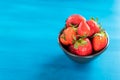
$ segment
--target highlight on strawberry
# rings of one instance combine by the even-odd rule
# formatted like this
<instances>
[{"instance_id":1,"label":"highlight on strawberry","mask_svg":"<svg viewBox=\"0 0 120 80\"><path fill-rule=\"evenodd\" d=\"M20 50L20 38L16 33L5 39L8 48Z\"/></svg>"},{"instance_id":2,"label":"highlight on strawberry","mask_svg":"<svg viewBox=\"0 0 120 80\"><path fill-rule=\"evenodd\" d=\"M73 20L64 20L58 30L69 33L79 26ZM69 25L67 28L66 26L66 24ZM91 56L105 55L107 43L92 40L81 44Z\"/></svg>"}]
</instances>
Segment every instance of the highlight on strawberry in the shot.
<instances>
[{"instance_id":1,"label":"highlight on strawberry","mask_svg":"<svg viewBox=\"0 0 120 80\"><path fill-rule=\"evenodd\" d=\"M65 26L61 34L60 35L59 40L62 45L65 46L68 51L76 55L83 56L87 56L93 54L95 53L93 52L98 52L105 48L107 46L108 40L108 36L107 36L105 31L102 27L98 22L98 18L93 18L93 17L89 20L87 20L82 16L78 14L74 14L70 16L69 16L66 21L65 24Z\"/></svg>"}]
</instances>

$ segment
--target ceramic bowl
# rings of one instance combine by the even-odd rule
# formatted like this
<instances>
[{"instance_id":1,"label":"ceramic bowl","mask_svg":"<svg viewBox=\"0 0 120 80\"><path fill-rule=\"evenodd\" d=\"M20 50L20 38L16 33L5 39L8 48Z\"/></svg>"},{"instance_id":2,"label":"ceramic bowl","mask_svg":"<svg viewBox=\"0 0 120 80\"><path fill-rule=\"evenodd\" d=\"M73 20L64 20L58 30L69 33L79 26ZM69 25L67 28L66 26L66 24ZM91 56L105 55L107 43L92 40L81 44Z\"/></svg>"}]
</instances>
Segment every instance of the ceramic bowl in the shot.
<instances>
[{"instance_id":1,"label":"ceramic bowl","mask_svg":"<svg viewBox=\"0 0 120 80\"><path fill-rule=\"evenodd\" d=\"M97 52L92 51L94 52L90 55L86 56L80 56L72 53L68 50L67 49L64 45L63 46L59 40L59 38L64 29L62 29L59 34L58 37L58 42L61 48L68 57L72 60L79 63L85 63L90 61L97 57L99 55L103 53L105 52L103 51L105 51L109 44L109 37L107 32L105 30L108 40L108 42L105 48L104 48L98 52Z\"/></svg>"}]
</instances>

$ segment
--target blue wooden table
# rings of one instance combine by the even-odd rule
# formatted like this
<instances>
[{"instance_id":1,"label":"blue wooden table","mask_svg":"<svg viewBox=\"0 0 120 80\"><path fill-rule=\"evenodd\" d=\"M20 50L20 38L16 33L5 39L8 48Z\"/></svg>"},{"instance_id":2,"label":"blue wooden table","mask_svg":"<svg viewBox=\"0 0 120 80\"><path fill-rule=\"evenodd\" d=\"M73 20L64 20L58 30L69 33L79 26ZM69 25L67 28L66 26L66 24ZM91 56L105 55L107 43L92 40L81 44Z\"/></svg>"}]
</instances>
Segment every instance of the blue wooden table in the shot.
<instances>
[{"instance_id":1,"label":"blue wooden table","mask_svg":"<svg viewBox=\"0 0 120 80\"><path fill-rule=\"evenodd\" d=\"M50 0L52 1L46 0L0 0L0 80L120 80L120 25L120 1L118 0ZM94 17L98 17L104 28L105 28L109 35L110 41L109 46L105 52L97 58L90 62L86 64L78 64L70 60L63 52L60 48L57 41L58 34L60 31L64 26L66 18L72 14L76 14L80 14L84 16L88 19L93 16Z\"/></svg>"}]
</instances>

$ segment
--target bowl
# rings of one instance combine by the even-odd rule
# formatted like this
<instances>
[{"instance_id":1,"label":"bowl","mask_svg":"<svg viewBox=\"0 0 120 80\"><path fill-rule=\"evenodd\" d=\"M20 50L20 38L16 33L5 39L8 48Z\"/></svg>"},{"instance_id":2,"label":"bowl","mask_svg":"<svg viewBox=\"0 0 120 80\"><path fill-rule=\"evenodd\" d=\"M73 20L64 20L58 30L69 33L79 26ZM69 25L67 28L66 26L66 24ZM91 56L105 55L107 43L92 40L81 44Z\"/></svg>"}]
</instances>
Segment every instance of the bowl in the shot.
<instances>
[{"instance_id":1,"label":"bowl","mask_svg":"<svg viewBox=\"0 0 120 80\"><path fill-rule=\"evenodd\" d=\"M64 29L62 29L59 34L58 37L58 44L59 44L61 48L68 57L72 60L79 63L84 63L88 62L92 60L101 54L105 51L109 44L109 37L107 32L105 31L106 34L108 39L108 42L105 48L104 48L98 52L95 53L94 51L91 55L86 56L82 56L74 54L67 50L66 46L62 45L60 41L59 42L59 38Z\"/></svg>"}]
</instances>

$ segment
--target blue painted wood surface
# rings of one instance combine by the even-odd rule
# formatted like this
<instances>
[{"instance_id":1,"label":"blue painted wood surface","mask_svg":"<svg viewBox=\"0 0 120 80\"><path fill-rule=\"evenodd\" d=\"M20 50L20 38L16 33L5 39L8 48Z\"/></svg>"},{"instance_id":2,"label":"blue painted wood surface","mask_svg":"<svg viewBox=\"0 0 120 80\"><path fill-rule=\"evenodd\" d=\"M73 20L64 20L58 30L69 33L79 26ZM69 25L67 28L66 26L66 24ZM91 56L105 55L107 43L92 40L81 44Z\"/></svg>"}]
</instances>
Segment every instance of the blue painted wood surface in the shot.
<instances>
[{"instance_id":1,"label":"blue painted wood surface","mask_svg":"<svg viewBox=\"0 0 120 80\"><path fill-rule=\"evenodd\" d=\"M120 1L118 0L50 0L0 0L0 80L120 80L120 45ZM84 16L88 19L92 16L94 17L98 17L104 28L105 28L109 35L110 41L109 46L105 52L97 58L91 62L86 64L78 64L70 60L63 52L60 48L57 41L58 34L63 27L65 23L66 18L72 14L76 14L80 14Z\"/></svg>"}]
</instances>

